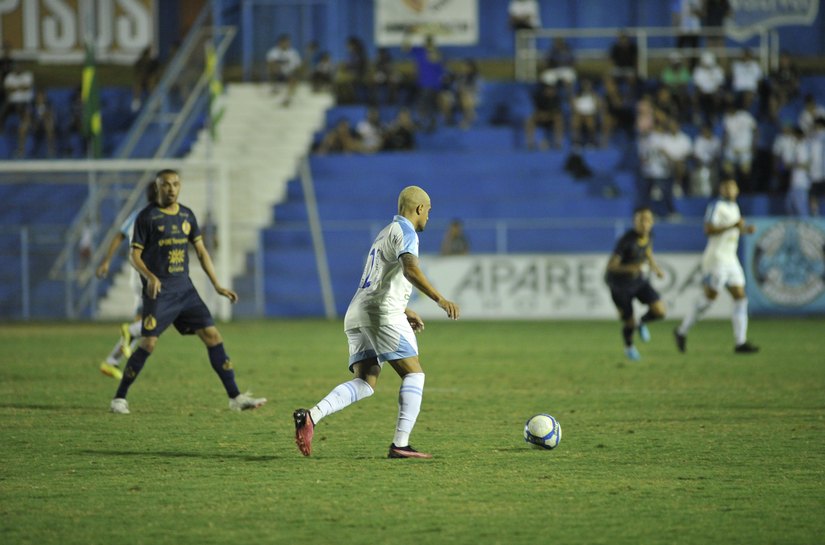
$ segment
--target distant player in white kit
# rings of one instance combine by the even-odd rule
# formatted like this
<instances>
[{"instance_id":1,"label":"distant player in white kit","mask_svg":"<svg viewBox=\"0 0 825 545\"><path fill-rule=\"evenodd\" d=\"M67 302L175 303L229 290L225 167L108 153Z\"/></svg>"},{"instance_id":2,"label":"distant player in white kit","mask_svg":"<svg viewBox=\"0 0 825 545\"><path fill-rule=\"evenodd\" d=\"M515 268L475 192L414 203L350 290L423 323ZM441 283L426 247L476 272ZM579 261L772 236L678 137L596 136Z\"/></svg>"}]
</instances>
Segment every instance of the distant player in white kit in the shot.
<instances>
[{"instance_id":1,"label":"distant player in white kit","mask_svg":"<svg viewBox=\"0 0 825 545\"><path fill-rule=\"evenodd\" d=\"M402 380L399 393L399 411L395 435L388 454L388 458L432 458L431 454L416 451L408 442L420 410L425 376L419 361L415 333L424 329L424 323L415 312L406 308L413 286L435 302L454 320L459 318L459 305L444 298L430 283L419 267L418 260L419 242L417 232L424 231L431 207L430 198L424 190L416 186L409 186L401 191L398 200L398 214L377 236L370 249L358 288L348 308L344 323L349 346L349 368L356 378L339 385L311 409L297 409L293 414L296 430L295 439L300 452L306 456L311 455L314 427L321 419L373 394L383 363L388 362Z\"/></svg>"},{"instance_id":2,"label":"distant player in white kit","mask_svg":"<svg viewBox=\"0 0 825 545\"><path fill-rule=\"evenodd\" d=\"M729 178L722 181L719 188L720 198L710 203L706 211L704 228L708 241L702 260L702 268L704 292L678 328L674 330L676 345L680 352L686 352L686 337L690 328L711 305L723 287L727 289L735 301L732 320L735 343L734 352L742 354L755 353L759 348L747 342L747 332L748 320L747 307L748 303L745 292L745 275L737 254L740 233L750 234L755 231L754 226L746 224L736 201L739 193L737 182Z\"/></svg>"}]
</instances>

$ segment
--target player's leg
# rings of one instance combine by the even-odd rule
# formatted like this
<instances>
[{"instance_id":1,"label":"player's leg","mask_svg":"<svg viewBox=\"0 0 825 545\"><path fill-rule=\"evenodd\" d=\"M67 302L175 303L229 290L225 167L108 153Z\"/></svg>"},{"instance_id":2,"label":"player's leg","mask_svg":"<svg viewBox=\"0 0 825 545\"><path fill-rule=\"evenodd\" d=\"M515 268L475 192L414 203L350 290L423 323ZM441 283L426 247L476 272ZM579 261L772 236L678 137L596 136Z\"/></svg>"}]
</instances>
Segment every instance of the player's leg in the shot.
<instances>
[{"instance_id":1,"label":"player's leg","mask_svg":"<svg viewBox=\"0 0 825 545\"><path fill-rule=\"evenodd\" d=\"M625 353L628 358L635 361L640 359L640 355L633 342L633 336L636 329L636 324L632 305L633 294L630 290L619 287L611 287L611 297L619 313L622 324L622 335Z\"/></svg>"},{"instance_id":2,"label":"player's leg","mask_svg":"<svg viewBox=\"0 0 825 545\"><path fill-rule=\"evenodd\" d=\"M377 355L368 335L361 329L351 329L346 331L350 356L349 361L349 369L356 375L352 380L339 384L315 405L311 409L300 408L294 411L293 416L296 430L295 441L300 451L306 456L311 455L314 426L322 419L349 406L373 394L381 368Z\"/></svg>"},{"instance_id":3,"label":"player's leg","mask_svg":"<svg viewBox=\"0 0 825 545\"><path fill-rule=\"evenodd\" d=\"M748 300L746 296L744 285L731 285L727 287L734 301L734 305L732 317L732 323L735 342L734 352L747 354L758 352L759 348L747 341L748 317Z\"/></svg>"},{"instance_id":4,"label":"player's leg","mask_svg":"<svg viewBox=\"0 0 825 545\"><path fill-rule=\"evenodd\" d=\"M129 407L126 399L129 389L136 379L142 370L146 362L153 351L158 339L158 336L147 336L144 330L144 335L141 339L137 349L132 354L129 358L124 368L121 380L115 395L110 404L110 411L114 413L123 414L129 414Z\"/></svg>"},{"instance_id":5,"label":"player's leg","mask_svg":"<svg viewBox=\"0 0 825 545\"><path fill-rule=\"evenodd\" d=\"M388 458L432 458L431 454L416 451L409 443L409 439L418 417L423 399L423 391L425 380L425 376L417 355L390 361L389 363L402 379L399 391L398 405L399 409L396 429L393 441L389 449Z\"/></svg>"},{"instance_id":6,"label":"player's leg","mask_svg":"<svg viewBox=\"0 0 825 545\"><path fill-rule=\"evenodd\" d=\"M640 336L643 342L650 342L650 334L647 323L663 319L666 313L666 308L658 293L649 282L645 282L639 289L636 294L636 298L643 304L648 305L648 312L643 315L640 319L638 327Z\"/></svg>"},{"instance_id":7,"label":"player's leg","mask_svg":"<svg viewBox=\"0 0 825 545\"><path fill-rule=\"evenodd\" d=\"M680 352L686 352L686 337L689 330L712 304L715 300L718 294L718 288L720 281L720 276L715 273L710 273L703 276L703 293L697 299L691 309L683 319L680 325L674 331L674 336L677 347Z\"/></svg>"}]
</instances>

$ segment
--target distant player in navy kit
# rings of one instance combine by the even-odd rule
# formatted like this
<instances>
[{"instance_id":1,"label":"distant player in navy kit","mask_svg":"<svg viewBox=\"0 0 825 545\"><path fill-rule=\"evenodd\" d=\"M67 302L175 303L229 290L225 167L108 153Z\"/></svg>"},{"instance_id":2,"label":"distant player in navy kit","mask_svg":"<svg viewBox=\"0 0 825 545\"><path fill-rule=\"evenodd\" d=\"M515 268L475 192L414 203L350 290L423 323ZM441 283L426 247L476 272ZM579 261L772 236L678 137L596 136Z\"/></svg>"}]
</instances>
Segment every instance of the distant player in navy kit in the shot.
<instances>
[{"instance_id":1,"label":"distant player in navy kit","mask_svg":"<svg viewBox=\"0 0 825 545\"><path fill-rule=\"evenodd\" d=\"M131 262L140 274L143 287L143 321L140 345L129 358L116 394L110 405L111 413L129 414L129 406L125 395L153 351L159 337L170 324L182 334L197 334L207 347L210 363L222 382L229 397L229 408L238 411L257 408L266 402L266 398L254 398L247 394L241 394L235 382L232 364L224 349L222 337L214 324L211 314L194 287L188 273L188 243L193 244L202 267L218 293L234 302L238 299L236 293L220 285L210 257L204 245L197 221L192 210L176 202L182 186L180 176L175 170L162 170L156 175L157 202L146 207L137 215L131 246Z\"/></svg>"},{"instance_id":2,"label":"distant player in navy kit","mask_svg":"<svg viewBox=\"0 0 825 545\"><path fill-rule=\"evenodd\" d=\"M633 361L641 359L640 353L633 343L634 332L638 329L642 342L650 341L650 334L646 324L651 321L662 319L665 315L665 306L658 293L652 286L644 273L645 266L649 265L651 271L661 278L663 273L654 260L652 242L652 229L654 222L652 211L648 208L642 207L635 210L633 218L633 228L626 232L618 241L607 265L606 281L611 291L611 296L619 312L623 325L622 331L626 356ZM637 324L634 317L633 302L635 298L650 308Z\"/></svg>"}]
</instances>

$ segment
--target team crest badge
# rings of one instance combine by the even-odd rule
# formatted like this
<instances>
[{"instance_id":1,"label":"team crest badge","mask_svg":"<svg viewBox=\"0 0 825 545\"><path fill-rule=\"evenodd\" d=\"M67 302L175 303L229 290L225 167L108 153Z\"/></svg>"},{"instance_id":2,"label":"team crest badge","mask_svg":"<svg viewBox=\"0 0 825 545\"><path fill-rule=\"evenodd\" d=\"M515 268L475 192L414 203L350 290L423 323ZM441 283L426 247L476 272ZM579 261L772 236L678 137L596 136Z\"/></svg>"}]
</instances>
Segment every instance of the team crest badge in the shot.
<instances>
[{"instance_id":1,"label":"team crest badge","mask_svg":"<svg viewBox=\"0 0 825 545\"><path fill-rule=\"evenodd\" d=\"M165 230L165 226L163 225L158 225L157 228L159 232L164 232Z\"/></svg>"},{"instance_id":2,"label":"team crest badge","mask_svg":"<svg viewBox=\"0 0 825 545\"><path fill-rule=\"evenodd\" d=\"M182 225L181 226L182 232L187 235L190 233L191 227L191 226L188 221L183 221Z\"/></svg>"},{"instance_id":3,"label":"team crest badge","mask_svg":"<svg viewBox=\"0 0 825 545\"><path fill-rule=\"evenodd\" d=\"M154 330L156 328L157 324L155 317L151 315L147 315L143 321L143 327L148 331Z\"/></svg>"}]
</instances>

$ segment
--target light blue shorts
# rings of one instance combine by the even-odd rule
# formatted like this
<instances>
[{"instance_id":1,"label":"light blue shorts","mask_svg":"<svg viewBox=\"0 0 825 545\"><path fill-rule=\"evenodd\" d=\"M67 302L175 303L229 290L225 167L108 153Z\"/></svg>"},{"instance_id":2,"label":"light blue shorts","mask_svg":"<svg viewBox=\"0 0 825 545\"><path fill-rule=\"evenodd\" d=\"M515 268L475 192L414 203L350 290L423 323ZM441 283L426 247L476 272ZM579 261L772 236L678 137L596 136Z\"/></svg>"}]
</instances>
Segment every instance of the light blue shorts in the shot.
<instances>
[{"instance_id":1,"label":"light blue shorts","mask_svg":"<svg viewBox=\"0 0 825 545\"><path fill-rule=\"evenodd\" d=\"M418 356L417 340L411 327L405 318L403 323L399 322L394 324L375 326L367 326L346 330L349 348L349 368L352 372L353 364L371 358L376 358L381 366L387 361L391 361Z\"/></svg>"}]
</instances>

